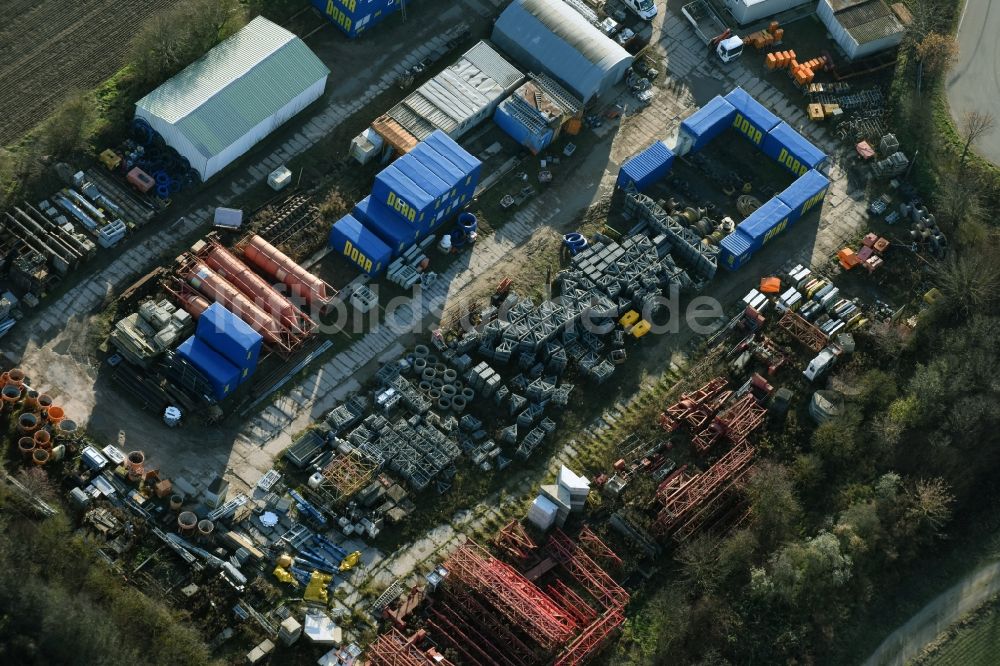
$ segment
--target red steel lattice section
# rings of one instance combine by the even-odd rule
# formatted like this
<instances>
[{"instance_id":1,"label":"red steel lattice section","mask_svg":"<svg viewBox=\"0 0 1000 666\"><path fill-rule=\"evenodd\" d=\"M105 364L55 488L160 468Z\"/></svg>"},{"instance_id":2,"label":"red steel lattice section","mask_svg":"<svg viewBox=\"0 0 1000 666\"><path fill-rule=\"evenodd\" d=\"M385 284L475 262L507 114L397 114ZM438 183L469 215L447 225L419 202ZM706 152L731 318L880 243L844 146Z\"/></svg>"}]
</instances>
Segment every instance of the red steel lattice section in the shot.
<instances>
[{"instance_id":1,"label":"red steel lattice section","mask_svg":"<svg viewBox=\"0 0 1000 666\"><path fill-rule=\"evenodd\" d=\"M718 407L712 408L711 402L721 404L721 401L711 401L715 396L727 386L728 382L724 377L716 377L696 391L683 394L678 402L670 406L660 416L658 420L661 427L669 432L675 431L685 422L696 424L703 423L710 418Z\"/></svg>"},{"instance_id":2,"label":"red steel lattice section","mask_svg":"<svg viewBox=\"0 0 1000 666\"><path fill-rule=\"evenodd\" d=\"M538 546L529 536L519 521L512 520L500 530L494 540L496 546L516 559L523 562L529 559Z\"/></svg>"},{"instance_id":3,"label":"red steel lattice section","mask_svg":"<svg viewBox=\"0 0 1000 666\"><path fill-rule=\"evenodd\" d=\"M537 663L542 660L537 648L531 647L513 631L509 622L494 609L483 604L464 586L448 586L445 602L448 612L455 616L460 616L468 619L468 623L474 623L485 634L491 637L493 643L503 646L506 656L520 666Z\"/></svg>"},{"instance_id":4,"label":"red steel lattice section","mask_svg":"<svg viewBox=\"0 0 1000 666\"><path fill-rule=\"evenodd\" d=\"M767 410L761 407L754 395L748 392L742 396L739 400L714 418L709 426L697 434L692 441L693 446L700 452L705 452L720 439L724 438L734 443L742 442L748 437L750 433L762 424Z\"/></svg>"},{"instance_id":5,"label":"red steel lattice section","mask_svg":"<svg viewBox=\"0 0 1000 666\"><path fill-rule=\"evenodd\" d=\"M534 637L543 647L550 649L569 640L577 626L571 616L556 604L537 587L508 565L494 558L475 543L466 543L455 551L444 565L455 579L495 601L494 605L505 617L528 635Z\"/></svg>"},{"instance_id":6,"label":"red steel lattice section","mask_svg":"<svg viewBox=\"0 0 1000 666\"><path fill-rule=\"evenodd\" d=\"M383 634L368 648L367 655L368 663L372 666L454 666L451 662L435 651L424 652L415 644L422 640L425 634L421 631L408 638L397 629L393 628Z\"/></svg>"},{"instance_id":7,"label":"red steel lattice section","mask_svg":"<svg viewBox=\"0 0 1000 666\"><path fill-rule=\"evenodd\" d=\"M813 351L818 352L822 350L827 344L827 339L823 332L795 312L789 311L778 321L778 326L787 332L798 341Z\"/></svg>"},{"instance_id":8,"label":"red steel lattice section","mask_svg":"<svg viewBox=\"0 0 1000 666\"><path fill-rule=\"evenodd\" d=\"M743 441L724 455L705 472L689 475L685 472L672 476L660 488L657 493L658 500L663 505L653 525L653 532L660 536L668 534L686 523L710 499L732 487L751 467L755 450Z\"/></svg>"},{"instance_id":9,"label":"red steel lattice section","mask_svg":"<svg viewBox=\"0 0 1000 666\"><path fill-rule=\"evenodd\" d=\"M556 529L552 533L546 546L553 559L560 563L586 591L606 609L615 608L624 608L629 599L628 593L620 586L581 548L560 530Z\"/></svg>"},{"instance_id":10,"label":"red steel lattice section","mask_svg":"<svg viewBox=\"0 0 1000 666\"><path fill-rule=\"evenodd\" d=\"M595 534L588 526L584 525L579 535L578 539L581 545L593 556L615 566L620 566L623 560Z\"/></svg>"},{"instance_id":11,"label":"red steel lattice section","mask_svg":"<svg viewBox=\"0 0 1000 666\"><path fill-rule=\"evenodd\" d=\"M624 623L625 617L622 609L608 609L596 622L587 626L583 633L571 643L567 649L554 661L554 666L577 666L584 663L591 657L598 652L615 630Z\"/></svg>"}]
</instances>

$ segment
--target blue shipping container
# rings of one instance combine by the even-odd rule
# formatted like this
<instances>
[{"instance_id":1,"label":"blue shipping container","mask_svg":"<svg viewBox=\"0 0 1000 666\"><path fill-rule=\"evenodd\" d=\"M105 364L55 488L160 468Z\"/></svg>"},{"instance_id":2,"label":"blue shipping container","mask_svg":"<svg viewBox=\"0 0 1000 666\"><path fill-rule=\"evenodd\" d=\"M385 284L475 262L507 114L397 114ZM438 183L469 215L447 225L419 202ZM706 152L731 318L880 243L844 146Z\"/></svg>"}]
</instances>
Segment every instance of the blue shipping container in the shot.
<instances>
[{"instance_id":1,"label":"blue shipping container","mask_svg":"<svg viewBox=\"0 0 1000 666\"><path fill-rule=\"evenodd\" d=\"M675 157L672 151L661 141L657 141L639 153L630 158L621 166L617 181L617 186L626 190L630 185L634 185L638 191L643 191L655 182L661 179L669 172Z\"/></svg>"},{"instance_id":2,"label":"blue shipping container","mask_svg":"<svg viewBox=\"0 0 1000 666\"><path fill-rule=\"evenodd\" d=\"M494 114L494 120L499 127L521 145L529 149L533 154L537 154L545 149L552 143L554 136L554 131L532 108L515 97L511 97L499 104Z\"/></svg>"},{"instance_id":3,"label":"blue shipping container","mask_svg":"<svg viewBox=\"0 0 1000 666\"><path fill-rule=\"evenodd\" d=\"M368 275L378 275L386 268L392 257L392 249L352 215L347 215L332 226L329 242L332 248L357 266Z\"/></svg>"},{"instance_id":4,"label":"blue shipping container","mask_svg":"<svg viewBox=\"0 0 1000 666\"><path fill-rule=\"evenodd\" d=\"M719 259L721 264L730 270L736 270L744 265L752 256L754 250L752 241L742 230L738 229L724 238L723 238L719 245L720 249L720 254Z\"/></svg>"},{"instance_id":5,"label":"blue shipping container","mask_svg":"<svg viewBox=\"0 0 1000 666\"><path fill-rule=\"evenodd\" d=\"M778 199L791 209L789 223L793 224L800 218L813 210L818 210L827 192L830 182L827 177L815 170L810 170L804 175L795 180L790 186L777 195Z\"/></svg>"},{"instance_id":6,"label":"blue shipping container","mask_svg":"<svg viewBox=\"0 0 1000 666\"><path fill-rule=\"evenodd\" d=\"M760 146L767 133L781 122L780 118L766 108L741 88L737 87L724 97L736 110L732 126L755 145Z\"/></svg>"},{"instance_id":7,"label":"blue shipping container","mask_svg":"<svg viewBox=\"0 0 1000 666\"><path fill-rule=\"evenodd\" d=\"M360 221L390 247L393 259L397 257L415 242L421 235L418 229L402 219L393 211L369 196L358 202L352 212L353 216Z\"/></svg>"},{"instance_id":8,"label":"blue shipping container","mask_svg":"<svg viewBox=\"0 0 1000 666\"><path fill-rule=\"evenodd\" d=\"M421 142L405 156L396 162L406 159L412 159L417 161L434 173L448 185L449 190L445 199L446 205L454 202L464 190L465 175L459 167L442 155L436 150L425 143Z\"/></svg>"},{"instance_id":9,"label":"blue shipping container","mask_svg":"<svg viewBox=\"0 0 1000 666\"><path fill-rule=\"evenodd\" d=\"M771 130L764 139L762 146L763 152L797 176L801 176L811 169L820 169L827 160L827 155L815 146L785 122L781 122Z\"/></svg>"},{"instance_id":10,"label":"blue shipping container","mask_svg":"<svg viewBox=\"0 0 1000 666\"><path fill-rule=\"evenodd\" d=\"M372 190L371 198L385 205L416 229L427 230L435 212L436 195L426 190L430 185L425 178L423 183L415 182L411 177L413 170L408 174L392 163L381 171L376 177Z\"/></svg>"},{"instance_id":11,"label":"blue shipping container","mask_svg":"<svg viewBox=\"0 0 1000 666\"><path fill-rule=\"evenodd\" d=\"M775 197L767 201L740 223L738 227L751 241L754 252L780 233L788 226L791 209Z\"/></svg>"},{"instance_id":12,"label":"blue shipping container","mask_svg":"<svg viewBox=\"0 0 1000 666\"><path fill-rule=\"evenodd\" d=\"M205 342L192 335L177 348L177 354L188 361L204 375L213 388L213 397L217 400L221 400L231 393L239 385L240 370L213 349Z\"/></svg>"},{"instance_id":13,"label":"blue shipping container","mask_svg":"<svg viewBox=\"0 0 1000 666\"><path fill-rule=\"evenodd\" d=\"M434 130L421 144L433 149L457 166L465 175L462 187L470 193L470 198L480 180L482 168L482 162L463 148L442 130Z\"/></svg>"},{"instance_id":14,"label":"blue shipping container","mask_svg":"<svg viewBox=\"0 0 1000 666\"><path fill-rule=\"evenodd\" d=\"M731 125L736 114L736 109L721 96L716 96L697 111L682 122L680 130L682 134L687 135L691 142L690 153L701 149Z\"/></svg>"},{"instance_id":15,"label":"blue shipping container","mask_svg":"<svg viewBox=\"0 0 1000 666\"><path fill-rule=\"evenodd\" d=\"M429 212L433 215L439 215L443 208L447 206L449 196L453 187L434 171L415 158L411 158L407 155L394 162L392 166L419 186L424 192L433 197L433 207ZM433 220L427 226L433 226Z\"/></svg>"},{"instance_id":16,"label":"blue shipping container","mask_svg":"<svg viewBox=\"0 0 1000 666\"><path fill-rule=\"evenodd\" d=\"M316 8L335 25L350 38L354 38L376 25L390 15L400 10L402 3L411 0L311 0L312 4Z\"/></svg>"},{"instance_id":17,"label":"blue shipping container","mask_svg":"<svg viewBox=\"0 0 1000 666\"><path fill-rule=\"evenodd\" d=\"M214 303L199 316L195 333L195 337L203 341L240 370L240 380L245 381L254 371L258 363L263 340L262 336L239 317L219 303Z\"/></svg>"}]
</instances>

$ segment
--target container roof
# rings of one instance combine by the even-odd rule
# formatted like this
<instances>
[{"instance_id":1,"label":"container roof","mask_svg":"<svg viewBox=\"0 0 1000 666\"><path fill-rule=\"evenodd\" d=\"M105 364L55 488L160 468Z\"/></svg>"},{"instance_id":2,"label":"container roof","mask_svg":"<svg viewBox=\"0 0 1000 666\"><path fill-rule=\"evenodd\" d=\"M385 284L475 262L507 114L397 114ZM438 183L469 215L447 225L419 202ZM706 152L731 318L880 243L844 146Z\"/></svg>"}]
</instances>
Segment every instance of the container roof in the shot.
<instances>
[{"instance_id":1,"label":"container roof","mask_svg":"<svg viewBox=\"0 0 1000 666\"><path fill-rule=\"evenodd\" d=\"M883 0L827 0L834 12L835 18L858 44L865 44L885 37L903 32L905 28L891 9Z\"/></svg>"},{"instance_id":2,"label":"container roof","mask_svg":"<svg viewBox=\"0 0 1000 666\"><path fill-rule=\"evenodd\" d=\"M216 46L195 62L137 102L136 106L178 127L202 155L211 157L220 153L314 84L328 76L330 71L301 40L292 33L262 17L257 17L242 29Z\"/></svg>"},{"instance_id":3,"label":"container roof","mask_svg":"<svg viewBox=\"0 0 1000 666\"><path fill-rule=\"evenodd\" d=\"M619 44L602 33L570 6L561 0L514 0L494 23L493 39L506 49L508 41L529 53L555 76L580 95L588 97L600 88L606 75L624 61L631 62L632 56Z\"/></svg>"},{"instance_id":4,"label":"container roof","mask_svg":"<svg viewBox=\"0 0 1000 666\"><path fill-rule=\"evenodd\" d=\"M502 97L523 78L523 74L507 61L488 42L480 41L454 63L428 81L389 111L388 115L398 122L418 139L423 139L437 128L449 133Z\"/></svg>"}]
</instances>

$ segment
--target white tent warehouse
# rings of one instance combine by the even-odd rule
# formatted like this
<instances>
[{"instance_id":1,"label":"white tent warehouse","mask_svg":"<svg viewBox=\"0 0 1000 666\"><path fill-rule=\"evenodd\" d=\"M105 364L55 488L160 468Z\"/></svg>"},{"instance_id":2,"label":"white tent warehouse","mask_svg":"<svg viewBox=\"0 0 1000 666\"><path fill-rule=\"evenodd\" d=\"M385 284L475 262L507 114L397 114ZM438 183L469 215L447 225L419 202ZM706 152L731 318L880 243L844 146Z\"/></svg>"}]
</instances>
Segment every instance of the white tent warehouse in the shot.
<instances>
[{"instance_id":1,"label":"white tent warehouse","mask_svg":"<svg viewBox=\"0 0 1000 666\"><path fill-rule=\"evenodd\" d=\"M144 119L206 180L223 169L323 94L330 71L296 35L262 17L257 17L241 30L222 42L192 64L137 102L136 116Z\"/></svg>"},{"instance_id":2,"label":"white tent warehouse","mask_svg":"<svg viewBox=\"0 0 1000 666\"><path fill-rule=\"evenodd\" d=\"M585 103L608 90L623 77L633 58L627 51L592 25L569 5L561 0L514 0L501 14L493 26L492 41L529 71L549 74Z\"/></svg>"}]
</instances>

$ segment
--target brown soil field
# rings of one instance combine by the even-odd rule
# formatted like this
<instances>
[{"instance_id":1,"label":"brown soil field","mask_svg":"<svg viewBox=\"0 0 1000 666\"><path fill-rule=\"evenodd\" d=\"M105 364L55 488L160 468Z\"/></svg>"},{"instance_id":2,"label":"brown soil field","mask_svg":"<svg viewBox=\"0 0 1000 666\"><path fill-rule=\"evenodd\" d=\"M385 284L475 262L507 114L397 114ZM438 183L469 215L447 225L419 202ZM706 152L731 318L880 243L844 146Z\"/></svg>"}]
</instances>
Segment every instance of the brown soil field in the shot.
<instances>
[{"instance_id":1,"label":"brown soil field","mask_svg":"<svg viewBox=\"0 0 1000 666\"><path fill-rule=\"evenodd\" d=\"M0 146L12 144L42 121L73 91L91 89L114 74L123 64L133 34L153 12L161 11L173 4L170 0L82 0L75 2L60 0L4 0L0 5Z\"/></svg>"}]
</instances>

